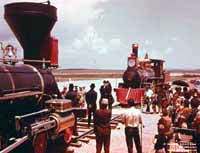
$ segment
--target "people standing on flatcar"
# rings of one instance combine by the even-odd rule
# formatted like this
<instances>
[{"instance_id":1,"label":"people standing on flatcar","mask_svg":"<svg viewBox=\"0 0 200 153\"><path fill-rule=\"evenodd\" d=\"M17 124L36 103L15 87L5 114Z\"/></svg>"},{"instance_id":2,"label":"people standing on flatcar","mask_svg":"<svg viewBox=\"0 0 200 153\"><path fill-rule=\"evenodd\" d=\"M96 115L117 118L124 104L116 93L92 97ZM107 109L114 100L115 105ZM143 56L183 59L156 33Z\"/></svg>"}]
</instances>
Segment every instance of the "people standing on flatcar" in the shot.
<instances>
[{"instance_id":1,"label":"people standing on flatcar","mask_svg":"<svg viewBox=\"0 0 200 153\"><path fill-rule=\"evenodd\" d=\"M110 151L110 142L111 128L110 124L111 116L111 110L109 109L107 109L108 103L108 99L104 98L103 98L101 102L101 104L100 109L96 110L94 114L94 132L96 136L96 153L101 153L102 147L103 145L104 147L104 153L109 153Z\"/></svg>"},{"instance_id":2,"label":"people standing on flatcar","mask_svg":"<svg viewBox=\"0 0 200 153\"><path fill-rule=\"evenodd\" d=\"M96 110L96 106L97 108L96 104L97 96L97 92L93 89L95 88L95 84L93 82L90 86L90 90L87 92L85 97L86 99L88 114L88 127L90 127L92 113L93 115L93 120L94 118L94 113Z\"/></svg>"},{"instance_id":3,"label":"people standing on flatcar","mask_svg":"<svg viewBox=\"0 0 200 153\"><path fill-rule=\"evenodd\" d=\"M130 108L126 112L122 114L122 121L125 125L125 132L126 142L128 150L128 153L133 153L133 138L135 143L137 153L142 153L142 148L140 140L139 127L141 124L142 126L142 119L140 110L136 109L137 108L133 107L137 105L133 103L135 102L131 100L132 101L128 101L128 105Z\"/></svg>"},{"instance_id":4,"label":"people standing on flatcar","mask_svg":"<svg viewBox=\"0 0 200 153\"><path fill-rule=\"evenodd\" d=\"M73 84L69 84L69 90L66 95L65 97L66 99L70 99L72 102L72 107L79 107L78 99L78 95L76 91L74 91L74 85ZM73 129L73 133L74 135L78 135L77 126L77 118L76 116L75 118L75 124ZM76 115L76 114L75 112L75 117Z\"/></svg>"}]
</instances>

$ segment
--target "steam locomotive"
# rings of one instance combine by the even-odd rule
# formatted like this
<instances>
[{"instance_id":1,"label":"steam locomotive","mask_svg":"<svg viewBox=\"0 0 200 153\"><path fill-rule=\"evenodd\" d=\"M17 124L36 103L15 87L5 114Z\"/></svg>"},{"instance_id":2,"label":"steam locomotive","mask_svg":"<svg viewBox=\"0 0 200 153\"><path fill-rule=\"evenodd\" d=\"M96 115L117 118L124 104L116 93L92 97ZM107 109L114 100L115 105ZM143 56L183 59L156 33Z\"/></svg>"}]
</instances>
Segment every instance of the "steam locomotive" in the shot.
<instances>
[{"instance_id":1,"label":"steam locomotive","mask_svg":"<svg viewBox=\"0 0 200 153\"><path fill-rule=\"evenodd\" d=\"M34 153L44 153L46 149L48 139L55 139L61 136L63 137L65 142L67 143L71 140L72 130L75 121L75 117L74 113L81 112L81 109L72 107L71 100L62 99L56 82L54 77L52 74L51 69L58 66L58 40L51 37L50 31L51 31L57 19L57 9L50 4L22 2L24 3L13 3L5 5L5 12L4 17L13 32L23 48L24 52L24 60L12 59L1 59L0 70L0 148L0 153L6 153L14 150L23 143L28 141L33 147ZM5 50L11 47L6 45L5 49L2 45L1 49ZM21 64L20 62L25 62Z\"/></svg>"},{"instance_id":2,"label":"steam locomotive","mask_svg":"<svg viewBox=\"0 0 200 153\"><path fill-rule=\"evenodd\" d=\"M128 58L128 66L126 70L123 74L123 83L120 83L118 88L115 89L117 100L119 102L122 104L127 104L127 101L131 99L135 101L134 102L138 103L142 103L144 96L145 88L152 85L156 86L160 84L164 84L165 80L165 75L163 67L164 61L159 59L150 59L148 58L148 54L146 54L144 59L143 60L139 60L138 55L138 44L133 44L132 47L132 52L130 56Z\"/></svg>"}]
</instances>

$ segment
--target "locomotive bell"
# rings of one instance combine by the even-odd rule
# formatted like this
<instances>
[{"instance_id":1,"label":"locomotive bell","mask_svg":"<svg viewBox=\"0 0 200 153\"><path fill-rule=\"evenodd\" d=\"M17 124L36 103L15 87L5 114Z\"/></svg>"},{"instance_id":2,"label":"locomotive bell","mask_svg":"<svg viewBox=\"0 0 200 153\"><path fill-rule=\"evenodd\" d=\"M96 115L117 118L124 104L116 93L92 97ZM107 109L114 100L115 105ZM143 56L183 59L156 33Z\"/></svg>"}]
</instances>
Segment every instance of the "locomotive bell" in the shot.
<instances>
[{"instance_id":1,"label":"locomotive bell","mask_svg":"<svg viewBox=\"0 0 200 153\"><path fill-rule=\"evenodd\" d=\"M50 60L50 56L51 52L47 49L43 49L45 44L49 41L50 37L50 33L54 25L57 20L57 8L49 4L36 3L26 2L20 2L18 3L13 3L7 4L3 7L5 7L5 12L4 17L13 32L21 45L24 51L24 59L31 60L42 60L44 57L46 60ZM32 64L32 65L41 67L41 64L30 62L25 62L25 64Z\"/></svg>"}]
</instances>

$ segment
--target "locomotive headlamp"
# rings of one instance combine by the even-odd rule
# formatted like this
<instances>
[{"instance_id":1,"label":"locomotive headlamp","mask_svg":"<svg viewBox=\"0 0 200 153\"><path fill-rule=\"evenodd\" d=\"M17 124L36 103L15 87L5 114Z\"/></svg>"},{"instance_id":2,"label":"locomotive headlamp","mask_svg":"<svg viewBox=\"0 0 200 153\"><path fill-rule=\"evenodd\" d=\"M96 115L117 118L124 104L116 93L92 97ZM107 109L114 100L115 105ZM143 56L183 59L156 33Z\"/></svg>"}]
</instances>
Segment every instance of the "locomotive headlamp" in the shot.
<instances>
[{"instance_id":1,"label":"locomotive headlamp","mask_svg":"<svg viewBox=\"0 0 200 153\"><path fill-rule=\"evenodd\" d=\"M128 66L131 67L135 66L135 60L133 59L129 59L128 62Z\"/></svg>"}]
</instances>

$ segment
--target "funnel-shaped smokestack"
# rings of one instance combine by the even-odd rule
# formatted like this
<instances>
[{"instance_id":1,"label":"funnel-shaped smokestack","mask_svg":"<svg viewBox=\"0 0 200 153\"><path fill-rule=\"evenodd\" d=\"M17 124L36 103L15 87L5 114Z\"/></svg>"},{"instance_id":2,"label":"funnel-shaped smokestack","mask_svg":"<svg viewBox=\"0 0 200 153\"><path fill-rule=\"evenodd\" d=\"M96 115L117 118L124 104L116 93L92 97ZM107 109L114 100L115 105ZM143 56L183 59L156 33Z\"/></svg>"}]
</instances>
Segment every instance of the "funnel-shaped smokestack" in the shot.
<instances>
[{"instance_id":1,"label":"funnel-shaped smokestack","mask_svg":"<svg viewBox=\"0 0 200 153\"><path fill-rule=\"evenodd\" d=\"M26 2L24 3L13 3L5 5L5 19L17 38L24 50L24 59L38 60L42 60L41 48L44 44L46 39L48 39L50 35L50 31L51 31L54 25L57 20L57 15L56 13L57 9L53 6L47 4L35 3L30 3Z\"/></svg>"}]
</instances>

